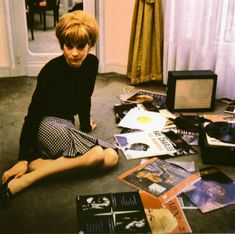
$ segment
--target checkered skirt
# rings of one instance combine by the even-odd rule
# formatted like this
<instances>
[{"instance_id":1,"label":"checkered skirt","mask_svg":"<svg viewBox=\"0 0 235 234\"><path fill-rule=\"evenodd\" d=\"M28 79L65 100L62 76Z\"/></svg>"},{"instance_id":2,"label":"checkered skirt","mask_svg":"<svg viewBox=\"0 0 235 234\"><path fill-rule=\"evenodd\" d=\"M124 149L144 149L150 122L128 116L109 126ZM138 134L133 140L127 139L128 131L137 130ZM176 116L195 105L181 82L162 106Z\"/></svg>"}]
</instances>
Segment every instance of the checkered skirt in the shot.
<instances>
[{"instance_id":1,"label":"checkered skirt","mask_svg":"<svg viewBox=\"0 0 235 234\"><path fill-rule=\"evenodd\" d=\"M56 117L44 117L40 124L39 128L38 137L38 141L39 153L45 158L57 158L61 156L70 157L75 157L83 154L96 145L97 145L97 139L75 128L74 124L70 121Z\"/></svg>"}]
</instances>

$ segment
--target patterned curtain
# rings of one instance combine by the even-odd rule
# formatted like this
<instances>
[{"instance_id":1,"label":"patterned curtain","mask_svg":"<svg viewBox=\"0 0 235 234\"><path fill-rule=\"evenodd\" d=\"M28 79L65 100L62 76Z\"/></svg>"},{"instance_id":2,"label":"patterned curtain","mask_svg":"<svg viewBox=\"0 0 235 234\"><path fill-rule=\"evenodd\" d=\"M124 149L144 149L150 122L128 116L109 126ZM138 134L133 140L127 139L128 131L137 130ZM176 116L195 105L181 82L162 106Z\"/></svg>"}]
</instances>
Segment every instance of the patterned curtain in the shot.
<instances>
[{"instance_id":1,"label":"patterned curtain","mask_svg":"<svg viewBox=\"0 0 235 234\"><path fill-rule=\"evenodd\" d=\"M162 81L163 77L162 71L163 49L163 26L162 11L161 0L136 0L135 2L130 40L128 60L127 71L127 75L131 80L131 84L137 84L149 81L155 80Z\"/></svg>"}]
</instances>

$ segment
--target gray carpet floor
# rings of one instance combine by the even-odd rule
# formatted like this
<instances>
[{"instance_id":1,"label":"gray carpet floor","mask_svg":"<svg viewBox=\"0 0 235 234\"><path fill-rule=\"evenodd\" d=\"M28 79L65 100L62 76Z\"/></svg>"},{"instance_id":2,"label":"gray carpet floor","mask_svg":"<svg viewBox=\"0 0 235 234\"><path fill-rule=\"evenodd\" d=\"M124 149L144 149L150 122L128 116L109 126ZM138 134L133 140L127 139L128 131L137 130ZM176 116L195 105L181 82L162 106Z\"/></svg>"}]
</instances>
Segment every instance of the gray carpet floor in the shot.
<instances>
[{"instance_id":1,"label":"gray carpet floor","mask_svg":"<svg viewBox=\"0 0 235 234\"><path fill-rule=\"evenodd\" d=\"M135 166L139 165L141 159L135 160L127 160L120 152L120 157L118 165L114 169L105 172L97 170L80 170L68 172L52 176L42 180L20 193L12 199L6 209L0 211L0 233L76 233L76 196L78 195L111 192L118 192L131 191L136 190L116 179L119 175ZM36 83L36 79L32 77L14 77L0 79L0 172L1 173L10 166L17 160L19 136L24 117ZM92 134L97 137L113 142L114 140L113 135L122 131L117 127L113 110L113 105L119 102L118 95L122 93L124 88L130 85L130 81L125 76L114 73L99 74L92 100L92 116L96 121L98 126ZM231 206L206 214L202 214L197 210L183 210L194 233L235 233L235 206ZM165 92L165 87L153 82L135 87L138 89L143 89L161 92ZM201 162L200 153L194 155L182 157L181 160L195 160L196 169L206 166ZM219 166L219 167L235 180L234 167ZM216 107L216 111L221 111L221 107L219 103Z\"/></svg>"}]
</instances>

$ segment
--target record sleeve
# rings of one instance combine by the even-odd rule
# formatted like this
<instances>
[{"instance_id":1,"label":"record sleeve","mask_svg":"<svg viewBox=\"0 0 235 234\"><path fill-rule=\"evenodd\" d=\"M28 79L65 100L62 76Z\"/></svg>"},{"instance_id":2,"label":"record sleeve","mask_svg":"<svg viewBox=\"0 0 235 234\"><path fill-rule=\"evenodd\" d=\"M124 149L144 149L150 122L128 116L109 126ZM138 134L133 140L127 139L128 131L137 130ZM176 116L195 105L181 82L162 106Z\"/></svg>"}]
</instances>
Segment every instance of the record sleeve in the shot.
<instances>
[{"instance_id":1,"label":"record sleeve","mask_svg":"<svg viewBox=\"0 0 235 234\"><path fill-rule=\"evenodd\" d=\"M159 131L161 130L165 127L167 120L162 114L155 112L137 109L138 108L132 108L124 117L119 123L118 126L121 127L126 128L137 129L145 131Z\"/></svg>"},{"instance_id":2,"label":"record sleeve","mask_svg":"<svg viewBox=\"0 0 235 234\"><path fill-rule=\"evenodd\" d=\"M192 186L186 191L184 193L198 208L202 213L206 213L230 205L235 204L235 185L234 181L225 174L222 171L215 167L208 167L200 170L200 175L202 179L196 183Z\"/></svg>"},{"instance_id":3,"label":"record sleeve","mask_svg":"<svg viewBox=\"0 0 235 234\"><path fill-rule=\"evenodd\" d=\"M177 198L173 198L172 200L165 204L160 203L158 199L155 197L150 195L144 191L140 191L140 194L141 198L147 217L148 218L150 227L153 234L157 233L161 234L166 233L170 234L171 233L192 233L192 232L191 228L183 211Z\"/></svg>"},{"instance_id":4,"label":"record sleeve","mask_svg":"<svg viewBox=\"0 0 235 234\"><path fill-rule=\"evenodd\" d=\"M114 137L115 138L123 153L128 160L132 159L157 156L164 155L169 155L173 156L177 152L172 143L166 136L165 134L158 131L152 132L140 131L136 131L138 132L134 132L119 134L115 134Z\"/></svg>"},{"instance_id":5,"label":"record sleeve","mask_svg":"<svg viewBox=\"0 0 235 234\"><path fill-rule=\"evenodd\" d=\"M133 168L119 176L119 179L124 182L137 189L142 190L154 196L161 202L165 204L174 198L185 190L188 186L192 185L201 179L199 175L196 173L189 172L179 166L165 161L155 157L138 166Z\"/></svg>"},{"instance_id":6,"label":"record sleeve","mask_svg":"<svg viewBox=\"0 0 235 234\"><path fill-rule=\"evenodd\" d=\"M77 206L77 233L119 233L121 234L126 233L151 233L150 229L140 196L139 191L134 191L132 192L110 193L99 194L95 194L79 195L76 200Z\"/></svg>"},{"instance_id":7,"label":"record sleeve","mask_svg":"<svg viewBox=\"0 0 235 234\"><path fill-rule=\"evenodd\" d=\"M150 103L156 108L166 108L166 94L162 93L152 92L154 91L142 90L137 90L136 92L129 96L126 100L126 102L133 103Z\"/></svg>"}]
</instances>

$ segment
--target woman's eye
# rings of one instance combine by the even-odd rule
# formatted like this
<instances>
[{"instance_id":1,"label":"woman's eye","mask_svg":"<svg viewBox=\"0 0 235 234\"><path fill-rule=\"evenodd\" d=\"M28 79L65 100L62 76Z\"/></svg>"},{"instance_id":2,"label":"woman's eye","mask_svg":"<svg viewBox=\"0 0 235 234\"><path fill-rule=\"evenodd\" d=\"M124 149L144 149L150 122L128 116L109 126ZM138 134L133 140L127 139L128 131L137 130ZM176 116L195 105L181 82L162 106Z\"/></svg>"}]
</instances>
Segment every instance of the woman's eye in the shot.
<instances>
[{"instance_id":1,"label":"woman's eye","mask_svg":"<svg viewBox=\"0 0 235 234\"><path fill-rule=\"evenodd\" d=\"M73 45L67 44L66 45L67 49L73 49Z\"/></svg>"}]
</instances>

